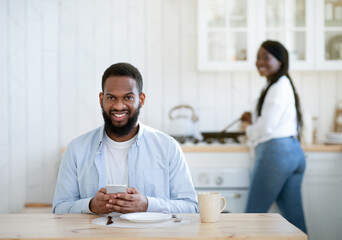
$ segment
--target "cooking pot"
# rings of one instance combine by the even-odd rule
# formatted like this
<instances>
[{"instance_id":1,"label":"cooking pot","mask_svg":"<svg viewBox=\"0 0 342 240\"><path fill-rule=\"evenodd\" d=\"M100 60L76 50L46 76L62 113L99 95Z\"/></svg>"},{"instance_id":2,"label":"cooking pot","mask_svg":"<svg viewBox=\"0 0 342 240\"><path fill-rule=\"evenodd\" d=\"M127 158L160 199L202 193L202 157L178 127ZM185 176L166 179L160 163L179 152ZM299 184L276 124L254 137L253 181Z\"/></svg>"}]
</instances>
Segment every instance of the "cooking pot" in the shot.
<instances>
[{"instance_id":1,"label":"cooking pot","mask_svg":"<svg viewBox=\"0 0 342 240\"><path fill-rule=\"evenodd\" d=\"M168 129L168 133L173 136L176 137L193 137L195 133L195 123L198 119L193 108L189 105L178 105L174 107L169 111L169 115L170 123ZM188 114L184 114L184 109L186 109L190 111L190 115Z\"/></svg>"}]
</instances>

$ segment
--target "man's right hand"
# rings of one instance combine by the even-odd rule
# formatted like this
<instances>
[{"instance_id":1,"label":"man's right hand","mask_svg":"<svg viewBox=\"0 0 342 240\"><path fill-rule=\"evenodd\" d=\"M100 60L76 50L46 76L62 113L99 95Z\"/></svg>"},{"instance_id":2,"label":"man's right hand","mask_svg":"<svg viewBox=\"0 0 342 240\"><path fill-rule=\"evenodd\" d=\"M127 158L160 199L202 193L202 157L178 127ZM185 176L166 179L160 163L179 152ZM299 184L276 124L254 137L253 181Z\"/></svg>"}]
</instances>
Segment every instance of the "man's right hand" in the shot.
<instances>
[{"instance_id":1,"label":"man's right hand","mask_svg":"<svg viewBox=\"0 0 342 240\"><path fill-rule=\"evenodd\" d=\"M106 207L106 204L108 204L108 200L110 199L109 195L106 194L106 188L101 188L91 200L89 206L90 211L94 213L103 214L107 214L112 212L112 210L110 208Z\"/></svg>"}]
</instances>

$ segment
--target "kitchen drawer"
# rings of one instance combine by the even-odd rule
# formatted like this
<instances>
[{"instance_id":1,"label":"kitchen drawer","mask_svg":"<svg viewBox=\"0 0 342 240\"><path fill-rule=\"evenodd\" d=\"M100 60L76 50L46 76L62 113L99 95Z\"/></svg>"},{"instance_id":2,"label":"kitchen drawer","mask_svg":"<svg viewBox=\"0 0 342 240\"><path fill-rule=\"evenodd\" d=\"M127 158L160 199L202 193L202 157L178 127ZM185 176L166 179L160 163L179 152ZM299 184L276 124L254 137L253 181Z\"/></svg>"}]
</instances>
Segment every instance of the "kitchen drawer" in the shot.
<instances>
[{"instance_id":1,"label":"kitchen drawer","mask_svg":"<svg viewBox=\"0 0 342 240\"><path fill-rule=\"evenodd\" d=\"M193 168L249 168L250 164L250 157L249 152L184 152L186 160L190 169Z\"/></svg>"}]
</instances>

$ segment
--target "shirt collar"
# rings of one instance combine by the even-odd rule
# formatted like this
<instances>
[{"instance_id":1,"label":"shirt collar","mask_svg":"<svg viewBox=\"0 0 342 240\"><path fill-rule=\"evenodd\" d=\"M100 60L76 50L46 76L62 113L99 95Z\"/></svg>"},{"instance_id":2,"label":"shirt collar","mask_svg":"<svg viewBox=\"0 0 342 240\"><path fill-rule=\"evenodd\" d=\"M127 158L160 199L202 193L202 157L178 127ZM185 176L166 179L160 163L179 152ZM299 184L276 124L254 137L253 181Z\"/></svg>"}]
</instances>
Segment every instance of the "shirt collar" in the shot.
<instances>
[{"instance_id":1,"label":"shirt collar","mask_svg":"<svg viewBox=\"0 0 342 240\"><path fill-rule=\"evenodd\" d=\"M100 151L102 151L103 147L103 140L105 136L104 135L105 133L104 128L104 124L99 128L98 141L98 146L97 150Z\"/></svg>"},{"instance_id":2,"label":"shirt collar","mask_svg":"<svg viewBox=\"0 0 342 240\"><path fill-rule=\"evenodd\" d=\"M104 124L100 127L99 131L100 135L99 133L98 146L98 150L102 151L103 146L103 142L105 135ZM139 127L136 140L135 143L139 146L141 135L142 137L145 127L146 126L139 121L138 120L138 125Z\"/></svg>"},{"instance_id":3,"label":"shirt collar","mask_svg":"<svg viewBox=\"0 0 342 240\"><path fill-rule=\"evenodd\" d=\"M145 127L144 123L143 125L140 121L138 121L139 129L137 135L136 143L139 147L139 144L141 140L140 140L143 134Z\"/></svg>"}]
</instances>

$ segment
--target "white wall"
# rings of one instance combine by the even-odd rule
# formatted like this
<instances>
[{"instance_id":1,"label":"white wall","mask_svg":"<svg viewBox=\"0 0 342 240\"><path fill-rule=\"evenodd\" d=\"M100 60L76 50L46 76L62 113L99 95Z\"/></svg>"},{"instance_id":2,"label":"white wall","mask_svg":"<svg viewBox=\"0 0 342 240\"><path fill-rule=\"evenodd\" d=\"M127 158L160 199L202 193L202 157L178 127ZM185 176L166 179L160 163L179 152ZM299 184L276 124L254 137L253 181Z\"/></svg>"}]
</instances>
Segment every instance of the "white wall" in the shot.
<instances>
[{"instance_id":1,"label":"white wall","mask_svg":"<svg viewBox=\"0 0 342 240\"><path fill-rule=\"evenodd\" d=\"M221 130L228 123L239 116L245 110L251 110L253 102L257 97L264 82L255 72L200 72L196 70L197 45L196 18L197 0L99 0L0 0L0 108L0 188L1 196L0 213L16 212L20 210L24 202L51 202L62 148L73 138L102 124L102 118L98 100L102 73L110 65L119 61L130 62L140 69L144 78L144 88L147 98L141 117L143 122L158 129L166 130L168 123L168 111L174 106L181 103L191 104L200 117L199 126L201 130ZM335 106L338 100L342 98L342 72L297 72L292 75L302 101L303 108L310 110L312 114L319 117L320 140L324 140L324 134L332 129Z\"/></svg>"}]
</instances>

